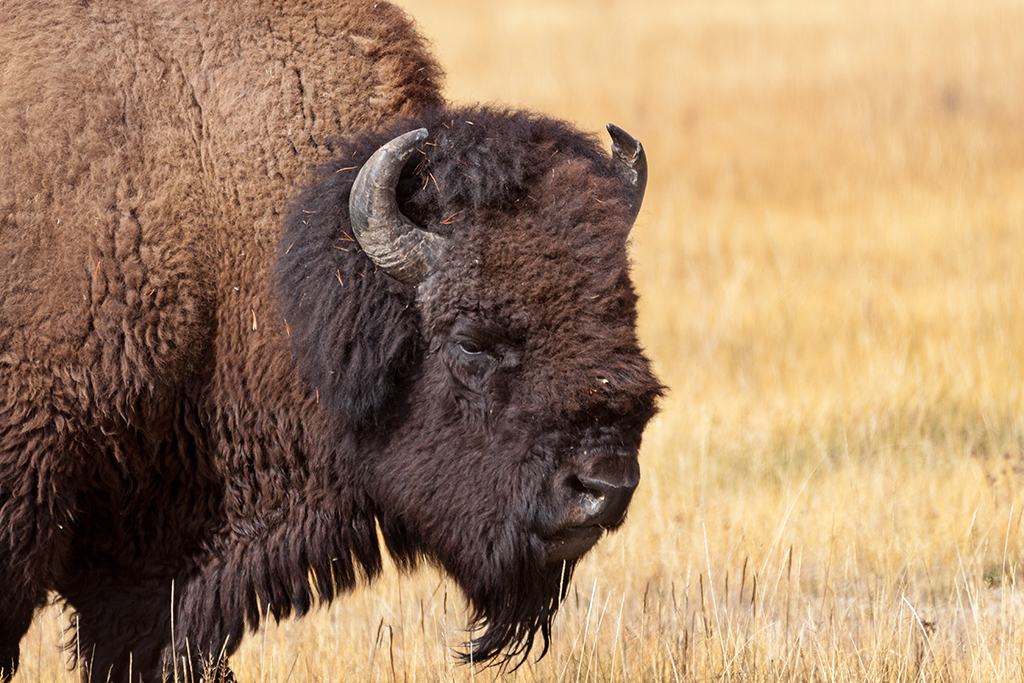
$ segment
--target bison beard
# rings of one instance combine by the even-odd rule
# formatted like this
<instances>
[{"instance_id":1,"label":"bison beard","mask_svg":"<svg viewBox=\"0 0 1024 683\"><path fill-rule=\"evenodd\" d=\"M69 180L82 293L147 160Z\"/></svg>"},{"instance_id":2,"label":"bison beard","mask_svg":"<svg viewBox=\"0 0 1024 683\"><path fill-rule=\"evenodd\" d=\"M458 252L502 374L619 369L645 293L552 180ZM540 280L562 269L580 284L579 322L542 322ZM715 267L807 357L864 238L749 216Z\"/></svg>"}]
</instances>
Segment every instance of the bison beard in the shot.
<instances>
[{"instance_id":1,"label":"bison beard","mask_svg":"<svg viewBox=\"0 0 1024 683\"><path fill-rule=\"evenodd\" d=\"M575 560L542 566L533 565L515 573L519 580L514 585L486 588L481 595L471 597L474 607L474 628L486 627L486 632L471 643L473 649L460 655L466 662L484 662L503 654L503 661L507 663L518 658L517 667L528 657L538 631L543 637L543 648L538 657L546 655L549 645L552 622L561 601L565 597L575 565Z\"/></svg>"},{"instance_id":2,"label":"bison beard","mask_svg":"<svg viewBox=\"0 0 1024 683\"><path fill-rule=\"evenodd\" d=\"M465 645L459 656L464 663L481 663L493 661L502 666L510 665L514 669L519 667L530 653L538 633L542 636L543 647L537 658L543 657L548 651L552 623L561 602L566 596L576 564L576 559L546 564L539 549L529 549L505 560L512 566L477 565L453 574L470 602L471 610L469 633L485 631ZM411 540L405 530L381 519L381 531L389 551L400 567L411 570L417 563L423 545Z\"/></svg>"}]
</instances>

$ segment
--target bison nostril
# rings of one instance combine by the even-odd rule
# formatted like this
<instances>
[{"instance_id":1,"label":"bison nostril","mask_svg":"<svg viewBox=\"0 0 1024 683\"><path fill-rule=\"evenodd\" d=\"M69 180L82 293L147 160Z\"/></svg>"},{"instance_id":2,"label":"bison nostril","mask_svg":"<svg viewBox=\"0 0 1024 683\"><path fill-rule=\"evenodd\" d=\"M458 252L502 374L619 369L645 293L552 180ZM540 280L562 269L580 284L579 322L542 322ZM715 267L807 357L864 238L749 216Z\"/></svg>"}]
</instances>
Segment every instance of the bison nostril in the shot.
<instances>
[{"instance_id":1,"label":"bison nostril","mask_svg":"<svg viewBox=\"0 0 1024 683\"><path fill-rule=\"evenodd\" d=\"M587 524L588 520L600 514L605 502L605 493L602 489L587 485L579 476L572 476L567 481L567 486L570 491L570 497L575 508L575 514L576 522L581 525Z\"/></svg>"},{"instance_id":2,"label":"bison nostril","mask_svg":"<svg viewBox=\"0 0 1024 683\"><path fill-rule=\"evenodd\" d=\"M631 483L618 484L594 477L576 475L570 478L567 483L573 494L575 504L577 508L579 526L592 525L611 526L616 525L622 521L636 486Z\"/></svg>"},{"instance_id":3,"label":"bison nostril","mask_svg":"<svg viewBox=\"0 0 1024 683\"><path fill-rule=\"evenodd\" d=\"M604 499L605 491L604 487L595 484L594 480L585 480L577 476L572 476L569 481L569 487L579 494L585 496L589 496L600 500Z\"/></svg>"}]
</instances>

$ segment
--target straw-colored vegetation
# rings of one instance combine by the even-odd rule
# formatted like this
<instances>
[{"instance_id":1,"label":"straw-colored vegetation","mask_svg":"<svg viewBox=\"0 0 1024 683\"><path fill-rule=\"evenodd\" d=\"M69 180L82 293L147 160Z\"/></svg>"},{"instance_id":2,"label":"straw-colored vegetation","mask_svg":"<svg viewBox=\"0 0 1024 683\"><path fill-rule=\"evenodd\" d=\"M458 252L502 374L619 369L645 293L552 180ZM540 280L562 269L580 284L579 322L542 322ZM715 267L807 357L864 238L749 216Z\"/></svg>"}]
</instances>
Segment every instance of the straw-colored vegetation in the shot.
<instances>
[{"instance_id":1,"label":"straw-colored vegetation","mask_svg":"<svg viewBox=\"0 0 1024 683\"><path fill-rule=\"evenodd\" d=\"M1024 4L1019 0L521 0L514 2L410 0L405 4L437 47L453 100L499 101L549 112L597 132L613 120L644 141L651 161L650 185L631 247L642 301L641 336L671 392L648 432L641 458L645 473L626 527L586 557L557 623L552 651L509 677L525 681L1020 681L1024 675L1024 528L1024 38ZM405 577L390 569L383 580L305 619L267 628L249 639L232 662L241 679L260 682L494 680L498 671L457 666L449 652L466 638L464 607L455 587L429 569ZM64 679L58 608L41 616L24 645L26 666L18 681Z\"/></svg>"}]
</instances>

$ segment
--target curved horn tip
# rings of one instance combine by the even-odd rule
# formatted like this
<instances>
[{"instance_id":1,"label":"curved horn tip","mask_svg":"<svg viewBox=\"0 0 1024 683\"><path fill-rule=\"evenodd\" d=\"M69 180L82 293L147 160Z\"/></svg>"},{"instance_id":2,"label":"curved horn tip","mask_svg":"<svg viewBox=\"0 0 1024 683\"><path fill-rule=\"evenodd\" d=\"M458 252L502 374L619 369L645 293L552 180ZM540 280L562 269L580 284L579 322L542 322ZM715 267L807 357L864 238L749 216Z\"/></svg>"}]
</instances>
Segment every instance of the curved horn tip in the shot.
<instances>
[{"instance_id":1,"label":"curved horn tip","mask_svg":"<svg viewBox=\"0 0 1024 683\"><path fill-rule=\"evenodd\" d=\"M642 149L642 144L623 129L611 123L607 123L606 128L612 140L612 152L615 157L620 159L631 165L635 162Z\"/></svg>"},{"instance_id":2,"label":"curved horn tip","mask_svg":"<svg viewBox=\"0 0 1024 683\"><path fill-rule=\"evenodd\" d=\"M409 136L417 143L427 138L429 134L428 129L424 127L416 129L406 134L406 136ZM400 136L399 139L403 138L404 136Z\"/></svg>"},{"instance_id":3,"label":"curved horn tip","mask_svg":"<svg viewBox=\"0 0 1024 683\"><path fill-rule=\"evenodd\" d=\"M426 139L429 134L427 128L419 128L397 136L381 147L381 150L386 150L404 157L408 156L413 150L416 145Z\"/></svg>"},{"instance_id":4,"label":"curved horn tip","mask_svg":"<svg viewBox=\"0 0 1024 683\"><path fill-rule=\"evenodd\" d=\"M630 140L634 139L624 130L620 127L612 123L606 124L606 129L614 141L615 140L621 139Z\"/></svg>"}]
</instances>

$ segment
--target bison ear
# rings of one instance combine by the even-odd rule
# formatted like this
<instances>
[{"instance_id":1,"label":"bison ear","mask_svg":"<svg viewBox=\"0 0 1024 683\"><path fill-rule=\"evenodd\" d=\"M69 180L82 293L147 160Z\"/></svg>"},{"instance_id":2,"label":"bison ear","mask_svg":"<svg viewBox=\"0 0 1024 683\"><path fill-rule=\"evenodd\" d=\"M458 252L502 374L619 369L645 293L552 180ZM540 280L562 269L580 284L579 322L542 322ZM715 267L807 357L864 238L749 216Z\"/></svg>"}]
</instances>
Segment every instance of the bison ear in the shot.
<instances>
[{"instance_id":1,"label":"bison ear","mask_svg":"<svg viewBox=\"0 0 1024 683\"><path fill-rule=\"evenodd\" d=\"M342 179L343 174L327 174L324 181L307 189L291 207L276 264L277 295L295 363L313 395L337 415L345 427L364 433L386 430L390 418L400 412L395 404L421 356L419 321L411 290L384 274L359 252L344 212L337 209L347 202L351 178Z\"/></svg>"}]
</instances>

